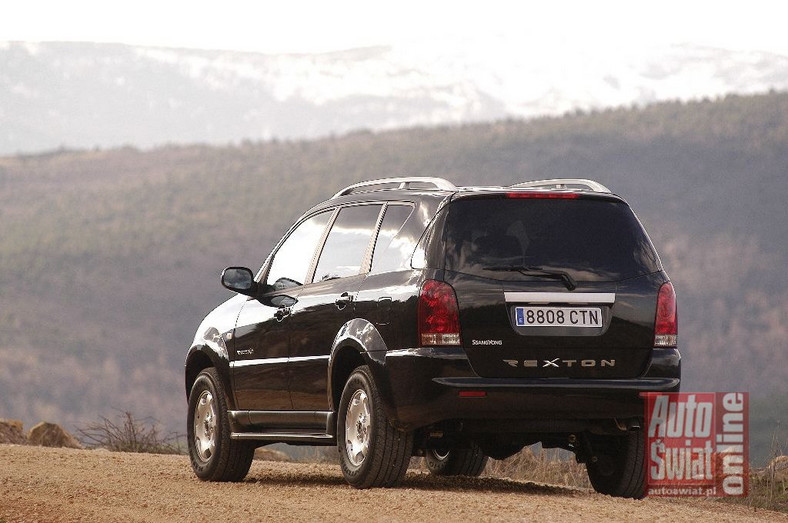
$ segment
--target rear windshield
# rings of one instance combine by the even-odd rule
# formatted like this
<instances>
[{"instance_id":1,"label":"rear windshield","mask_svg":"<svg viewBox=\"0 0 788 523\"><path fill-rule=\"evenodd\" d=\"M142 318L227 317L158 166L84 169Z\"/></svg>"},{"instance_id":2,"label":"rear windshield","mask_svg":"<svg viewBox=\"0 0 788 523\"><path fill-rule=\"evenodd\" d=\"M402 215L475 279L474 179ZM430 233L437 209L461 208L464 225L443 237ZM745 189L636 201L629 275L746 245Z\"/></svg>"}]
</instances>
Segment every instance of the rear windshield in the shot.
<instances>
[{"instance_id":1,"label":"rear windshield","mask_svg":"<svg viewBox=\"0 0 788 523\"><path fill-rule=\"evenodd\" d=\"M457 200L449 206L445 232L446 250L446 269L501 280L527 280L531 278L515 271L500 270L505 267L537 267L547 270L565 271L578 281L617 281L659 271L659 262L651 243L631 209L623 202L598 199L517 199L490 198Z\"/></svg>"}]
</instances>

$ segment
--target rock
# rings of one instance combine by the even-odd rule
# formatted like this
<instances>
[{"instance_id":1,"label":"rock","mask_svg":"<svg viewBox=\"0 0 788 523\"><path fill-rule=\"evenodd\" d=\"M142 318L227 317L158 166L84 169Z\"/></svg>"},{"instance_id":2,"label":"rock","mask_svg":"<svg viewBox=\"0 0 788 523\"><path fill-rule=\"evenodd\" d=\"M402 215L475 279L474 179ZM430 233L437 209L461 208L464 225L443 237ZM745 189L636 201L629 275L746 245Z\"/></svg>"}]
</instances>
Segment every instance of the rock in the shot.
<instances>
[{"instance_id":1,"label":"rock","mask_svg":"<svg viewBox=\"0 0 788 523\"><path fill-rule=\"evenodd\" d=\"M27 444L28 442L23 430L23 422L16 420L0 419L0 444Z\"/></svg>"},{"instance_id":2,"label":"rock","mask_svg":"<svg viewBox=\"0 0 788 523\"><path fill-rule=\"evenodd\" d=\"M254 459L268 461L290 461L289 456L283 452L277 450L264 448L265 447L260 447L255 450Z\"/></svg>"},{"instance_id":3,"label":"rock","mask_svg":"<svg viewBox=\"0 0 788 523\"><path fill-rule=\"evenodd\" d=\"M29 430L28 437L29 444L50 447L64 447L81 449L82 446L74 437L57 424L45 422L40 422Z\"/></svg>"},{"instance_id":4,"label":"rock","mask_svg":"<svg viewBox=\"0 0 788 523\"><path fill-rule=\"evenodd\" d=\"M773 473L776 481L785 481L788 477L788 456L782 455L774 458L769 465L767 469L767 474L771 475Z\"/></svg>"},{"instance_id":5,"label":"rock","mask_svg":"<svg viewBox=\"0 0 788 523\"><path fill-rule=\"evenodd\" d=\"M751 473L752 477L761 482L768 482L772 481L779 482L783 482L788 481L788 456L784 455L779 455L772 459L766 467L752 470Z\"/></svg>"}]
</instances>

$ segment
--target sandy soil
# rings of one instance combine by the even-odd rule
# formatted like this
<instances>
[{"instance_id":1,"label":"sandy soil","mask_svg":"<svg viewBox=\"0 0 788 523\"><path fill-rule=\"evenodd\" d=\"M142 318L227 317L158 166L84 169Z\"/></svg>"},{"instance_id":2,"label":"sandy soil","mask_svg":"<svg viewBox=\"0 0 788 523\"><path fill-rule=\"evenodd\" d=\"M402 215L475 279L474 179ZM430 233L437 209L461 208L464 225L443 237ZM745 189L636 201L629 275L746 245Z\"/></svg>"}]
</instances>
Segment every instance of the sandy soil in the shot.
<instances>
[{"instance_id":1,"label":"sandy soil","mask_svg":"<svg viewBox=\"0 0 788 523\"><path fill-rule=\"evenodd\" d=\"M7 445L0 445L0 522L141 521L363 521L504 521L521 520L544 521L650 521L695 522L788 521L788 515L720 503L712 500L672 499L620 500L587 491L502 479L436 478L410 470L401 488L358 491L345 483L336 465L256 461L244 482L233 484L205 483L193 477L187 458L182 456L134 454Z\"/></svg>"}]
</instances>

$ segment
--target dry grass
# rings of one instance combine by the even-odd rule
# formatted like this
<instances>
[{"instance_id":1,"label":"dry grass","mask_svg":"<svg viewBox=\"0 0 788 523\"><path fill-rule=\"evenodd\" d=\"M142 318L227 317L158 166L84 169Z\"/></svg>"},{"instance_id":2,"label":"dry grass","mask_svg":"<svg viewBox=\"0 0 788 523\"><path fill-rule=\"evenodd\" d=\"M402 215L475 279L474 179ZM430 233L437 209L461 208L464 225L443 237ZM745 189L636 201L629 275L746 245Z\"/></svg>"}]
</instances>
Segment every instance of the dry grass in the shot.
<instances>
[{"instance_id":1,"label":"dry grass","mask_svg":"<svg viewBox=\"0 0 788 523\"><path fill-rule=\"evenodd\" d=\"M84 446L91 448L103 448L111 451L159 454L184 454L184 449L177 435L164 436L160 434L155 421L151 418L136 419L131 413L126 411L118 416L119 420L115 422L105 417L101 417L99 421L77 430L77 437Z\"/></svg>"},{"instance_id":2,"label":"dry grass","mask_svg":"<svg viewBox=\"0 0 788 523\"><path fill-rule=\"evenodd\" d=\"M773 464L761 470L755 471L750 475L749 493L747 497L741 498L721 498L726 501L747 505L751 507L779 511L788 513L788 477L783 470L781 477Z\"/></svg>"},{"instance_id":3,"label":"dry grass","mask_svg":"<svg viewBox=\"0 0 788 523\"><path fill-rule=\"evenodd\" d=\"M749 507L779 511L788 513L788 456L784 454L786 446L779 442L775 432L772 438L770 464L764 468L758 470L750 466L749 488L748 497L721 498L721 501L739 504L745 504Z\"/></svg>"}]
</instances>

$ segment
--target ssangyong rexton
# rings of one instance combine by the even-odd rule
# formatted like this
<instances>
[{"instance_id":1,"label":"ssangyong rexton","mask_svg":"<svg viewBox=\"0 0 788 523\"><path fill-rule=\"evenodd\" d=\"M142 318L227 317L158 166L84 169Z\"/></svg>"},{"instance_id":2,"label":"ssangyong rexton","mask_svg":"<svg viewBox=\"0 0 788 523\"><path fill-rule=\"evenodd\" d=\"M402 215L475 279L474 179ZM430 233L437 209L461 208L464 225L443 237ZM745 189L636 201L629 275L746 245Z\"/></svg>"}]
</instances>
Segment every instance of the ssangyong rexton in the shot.
<instances>
[{"instance_id":1,"label":"ssangyong rexton","mask_svg":"<svg viewBox=\"0 0 788 523\"><path fill-rule=\"evenodd\" d=\"M356 488L395 486L403 477L412 455L422 455L431 473L446 475L480 475L489 457L503 459L534 443L571 450L585 464L595 490L612 495L639 498L645 493L643 409L642 392L677 392L680 380L675 291L645 231L626 202L591 180L549 180L506 187L459 187L438 178L397 178L358 183L307 211L284 236L256 274L234 266L223 271L222 284L237 294L210 313L199 327L185 362L185 385L188 398L188 441L192 466L199 479L236 482L247 474L255 447L276 442L304 445L336 445L345 479Z\"/></svg>"}]
</instances>

